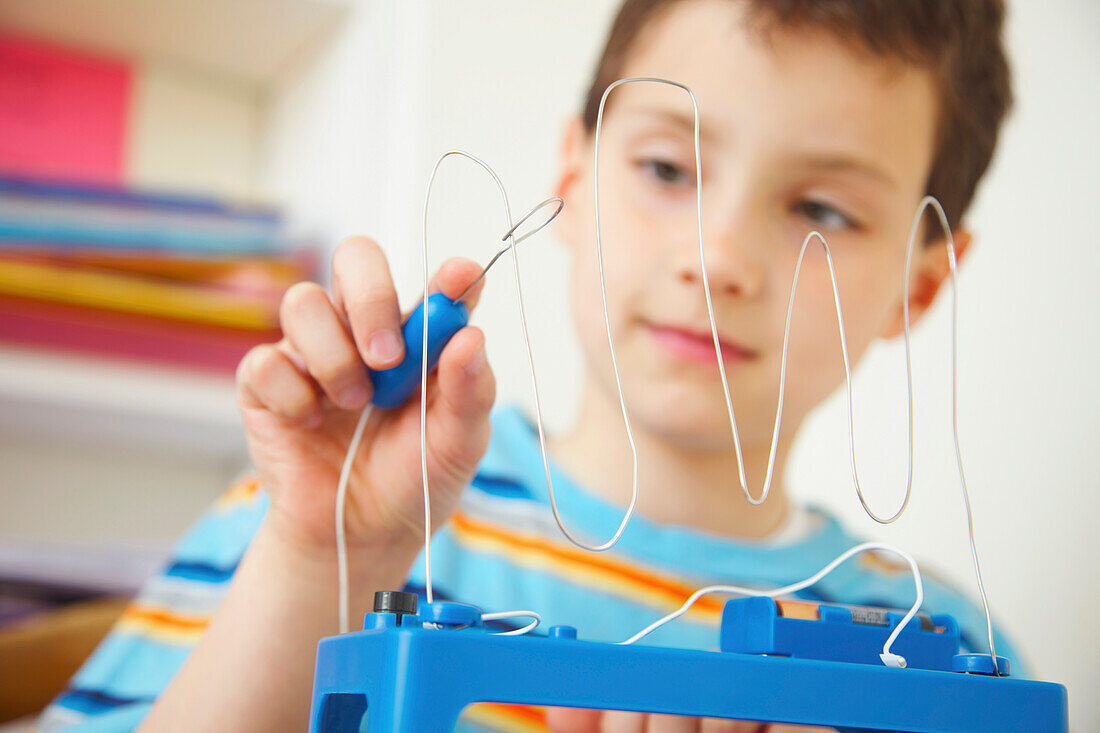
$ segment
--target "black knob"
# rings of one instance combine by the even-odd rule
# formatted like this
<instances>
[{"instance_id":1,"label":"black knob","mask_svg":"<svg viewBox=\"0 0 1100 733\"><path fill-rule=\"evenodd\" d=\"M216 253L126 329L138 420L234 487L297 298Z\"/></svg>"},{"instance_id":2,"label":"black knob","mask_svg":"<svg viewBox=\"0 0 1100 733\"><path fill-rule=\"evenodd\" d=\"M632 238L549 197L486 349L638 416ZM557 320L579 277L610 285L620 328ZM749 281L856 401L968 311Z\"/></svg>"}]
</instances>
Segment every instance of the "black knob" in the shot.
<instances>
[{"instance_id":1,"label":"black knob","mask_svg":"<svg viewBox=\"0 0 1100 733\"><path fill-rule=\"evenodd\" d=\"M418 597L416 593L397 591L376 591L374 598L374 613L393 613L399 616L403 614L417 614Z\"/></svg>"}]
</instances>

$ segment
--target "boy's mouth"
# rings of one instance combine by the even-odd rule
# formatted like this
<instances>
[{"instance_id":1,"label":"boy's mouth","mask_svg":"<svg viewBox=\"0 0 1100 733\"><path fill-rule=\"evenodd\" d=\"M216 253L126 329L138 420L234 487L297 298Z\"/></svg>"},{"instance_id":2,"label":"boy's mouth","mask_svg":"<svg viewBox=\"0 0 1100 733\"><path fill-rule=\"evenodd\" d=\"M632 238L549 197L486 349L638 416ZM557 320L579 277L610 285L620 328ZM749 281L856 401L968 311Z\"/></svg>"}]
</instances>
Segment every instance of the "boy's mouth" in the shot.
<instances>
[{"instance_id":1,"label":"boy's mouth","mask_svg":"<svg viewBox=\"0 0 1100 733\"><path fill-rule=\"evenodd\" d=\"M691 328L646 322L645 326L658 345L680 358L700 363L714 364L716 360L713 336L709 331L698 331ZM719 342L724 362L729 363L745 362L756 358L756 352L733 342L720 338Z\"/></svg>"}]
</instances>

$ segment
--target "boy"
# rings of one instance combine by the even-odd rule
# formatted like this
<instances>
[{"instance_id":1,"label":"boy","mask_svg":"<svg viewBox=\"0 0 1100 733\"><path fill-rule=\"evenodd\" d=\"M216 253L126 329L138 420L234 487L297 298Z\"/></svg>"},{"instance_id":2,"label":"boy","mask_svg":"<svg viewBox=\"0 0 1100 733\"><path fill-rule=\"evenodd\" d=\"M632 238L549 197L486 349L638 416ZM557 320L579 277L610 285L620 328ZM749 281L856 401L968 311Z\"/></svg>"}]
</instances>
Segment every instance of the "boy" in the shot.
<instances>
[{"instance_id":1,"label":"boy","mask_svg":"<svg viewBox=\"0 0 1100 733\"><path fill-rule=\"evenodd\" d=\"M758 496L767 464L778 384L780 346L794 261L807 230L821 230L832 247L853 361L877 338L901 331L904 245L913 212L925 192L938 196L956 228L989 161L1010 96L1000 34L1003 9L999 1L855 0L628 0L616 20L581 117L567 126L558 191L567 203L555 230L573 253L572 299L587 366L582 411L574 429L551 440L555 490L568 527L594 543L611 536L630 494L630 466L603 329L593 230L593 130L600 94L616 77L651 76L683 82L698 98L702 126L703 226L717 322L752 494ZM533 608L549 623L573 623L588 639L619 641L680 604L695 587L716 582L775 586L804 578L857 541L822 512L792 505L784 492L782 466L799 423L842 379L836 332L829 285L820 250L810 250L794 313L783 426L770 499L756 508L742 497L700 281L690 106L682 92L640 83L616 89L609 101L601 141L601 217L610 317L640 458L638 514L618 545L605 554L581 553L562 539L549 514L536 437L514 409L489 417L495 387L478 329L466 327L447 345L430 385L427 423L436 594L495 610ZM154 580L46 716L46 725L75 722L91 711L86 730L302 730L306 723L316 641L337 631L333 514L337 476L359 411L371 397L364 368L385 369L401 360L400 312L384 257L376 243L360 238L345 241L334 256L331 295L312 283L291 288L281 310L284 341L252 350L238 369L239 399L258 481L243 482L183 541L174 564ZM370 607L373 591L423 585L418 402L373 417L354 464L347 511L353 618ZM809 599L905 607L911 602L911 579L883 558L848 563L805 595ZM556 709L547 722L558 731L757 731L758 724ZM948 274L941 233L928 228L926 246L915 254L909 307L916 323ZM646 639L648 643L712 649L720 601L713 600ZM983 616L948 588L928 581L925 607L957 616L969 646L983 649ZM435 276L433 287L455 298L476 277L477 264L450 260ZM507 710L470 710L471 725L517 729ZM970 236L955 228L960 258Z\"/></svg>"}]
</instances>

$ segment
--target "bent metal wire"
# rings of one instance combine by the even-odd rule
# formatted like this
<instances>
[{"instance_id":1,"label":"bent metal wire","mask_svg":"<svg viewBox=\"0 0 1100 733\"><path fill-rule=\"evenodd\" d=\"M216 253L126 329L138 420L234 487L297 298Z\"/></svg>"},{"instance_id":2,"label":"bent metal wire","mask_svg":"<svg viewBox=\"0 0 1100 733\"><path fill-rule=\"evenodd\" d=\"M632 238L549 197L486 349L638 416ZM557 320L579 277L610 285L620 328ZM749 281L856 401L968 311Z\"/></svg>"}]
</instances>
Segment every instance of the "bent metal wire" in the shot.
<instances>
[{"instance_id":1,"label":"bent metal wire","mask_svg":"<svg viewBox=\"0 0 1100 733\"><path fill-rule=\"evenodd\" d=\"M952 232L942 207L934 197L923 197L914 218L907 245L903 304L908 402L909 448L906 489L900 508L887 518L877 515L867 503L858 475L855 448L850 359L834 265L828 243L819 232L809 231L802 244L791 285L782 348L779 392L768 466L760 496L755 499L749 491L741 444L718 333L706 261L702 225L702 179L698 104L693 92L683 84L650 76L619 79L605 88L597 116L594 145L594 191L596 243L605 326L622 416L632 455L632 498L617 529L607 541L592 545L577 538L565 526L559 511L549 466L541 404L523 298L519 264L514 249L517 244L541 230L561 212L563 201L554 196L533 207L519 222L513 225L506 191L497 173L479 158L460 150L447 151L437 160L429 179L424 202L423 261L424 292L428 287L427 217L432 186L441 163L450 156L462 156L477 164L491 176L500 191L509 227L502 240L510 243L493 257L475 281L459 296L460 301L506 251L512 250L518 308L531 376L541 456L554 520L565 537L577 547L595 552L608 550L619 541L635 511L638 497L638 455L624 394L609 318L600 223L599 194L599 151L604 113L609 94L619 86L634 83L662 84L683 90L692 102L694 120L693 129L696 171L696 197L700 264L710 326L737 458L741 491L752 506L764 503L771 488L782 418L789 341L794 301L805 253L811 241L817 239L823 248L830 277L845 371L852 478L862 509L875 521L885 525L899 520L909 503L912 491L914 441L913 434L913 395L910 316L908 305L912 254L925 209L933 207L945 236L952 286L952 415L956 460L967 518L971 555L986 618L988 640L995 673L997 665L989 606L982 579L974 535L973 519L958 437L957 384L957 261ZM336 520L340 585L340 629L347 631L347 567L343 509L351 463L371 411L369 404L361 415L346 456L338 488ZM907 553L879 543L867 543L848 550L812 577L787 588L750 593L767 595L809 586L855 553L874 548L891 551L906 559L914 573L918 601L884 646L883 661L890 664L889 645L919 606L922 595L919 571ZM425 555L427 600L433 601L430 550L431 529L425 418L427 361L422 361L420 442L425 519ZM712 592L749 593L749 589L724 586L701 588L682 607L625 641L629 644L683 614L701 595ZM555 201L559 205L549 219L533 230L517 238L514 232L540 209ZM494 617L530 616L535 622L512 633L524 633L538 624L538 613L514 610ZM425 313L423 352L427 353L427 326Z\"/></svg>"}]
</instances>

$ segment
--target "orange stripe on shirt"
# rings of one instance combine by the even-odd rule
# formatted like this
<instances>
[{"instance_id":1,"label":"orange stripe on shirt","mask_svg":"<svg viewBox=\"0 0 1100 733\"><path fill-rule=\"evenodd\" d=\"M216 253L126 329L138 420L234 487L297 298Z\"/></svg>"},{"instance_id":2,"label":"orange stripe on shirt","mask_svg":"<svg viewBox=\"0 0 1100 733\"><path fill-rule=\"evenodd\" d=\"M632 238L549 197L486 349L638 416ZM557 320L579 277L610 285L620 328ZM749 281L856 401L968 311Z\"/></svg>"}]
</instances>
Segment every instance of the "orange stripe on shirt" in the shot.
<instances>
[{"instance_id":1,"label":"orange stripe on shirt","mask_svg":"<svg viewBox=\"0 0 1100 733\"><path fill-rule=\"evenodd\" d=\"M539 536L512 531L456 511L451 520L452 532L461 544L505 557L511 562L546 570L573 582L618 595L632 601L671 611L679 607L696 589L668 576L645 570L601 554L589 553L573 547L552 543ZM724 600L711 596L704 596L698 600L689 613L696 621L715 624L719 623Z\"/></svg>"},{"instance_id":2,"label":"orange stripe on shirt","mask_svg":"<svg viewBox=\"0 0 1100 733\"><path fill-rule=\"evenodd\" d=\"M544 707L495 703L475 703L464 709L461 715L462 719L490 727L494 730L503 733L549 733L549 729L546 725Z\"/></svg>"},{"instance_id":3,"label":"orange stripe on shirt","mask_svg":"<svg viewBox=\"0 0 1100 733\"><path fill-rule=\"evenodd\" d=\"M192 644L196 642L209 623L210 617L206 615L183 614L158 607L134 603L124 611L117 624L117 629L168 643L185 644Z\"/></svg>"},{"instance_id":4,"label":"orange stripe on shirt","mask_svg":"<svg viewBox=\"0 0 1100 733\"><path fill-rule=\"evenodd\" d=\"M249 503L253 501L260 488L258 478L251 476L245 476L228 488L214 503L214 511L223 512L240 505Z\"/></svg>"}]
</instances>

